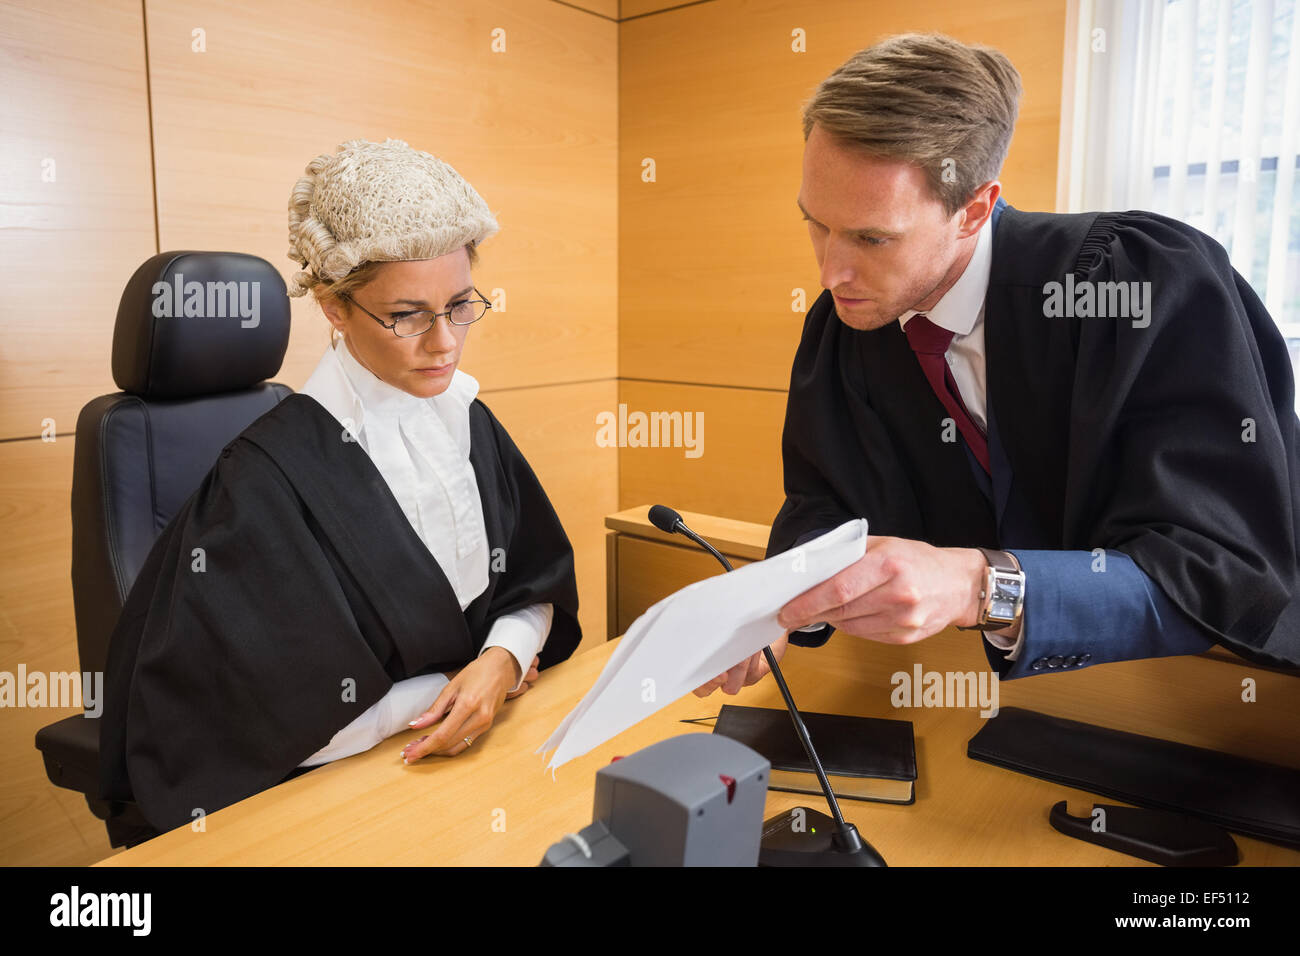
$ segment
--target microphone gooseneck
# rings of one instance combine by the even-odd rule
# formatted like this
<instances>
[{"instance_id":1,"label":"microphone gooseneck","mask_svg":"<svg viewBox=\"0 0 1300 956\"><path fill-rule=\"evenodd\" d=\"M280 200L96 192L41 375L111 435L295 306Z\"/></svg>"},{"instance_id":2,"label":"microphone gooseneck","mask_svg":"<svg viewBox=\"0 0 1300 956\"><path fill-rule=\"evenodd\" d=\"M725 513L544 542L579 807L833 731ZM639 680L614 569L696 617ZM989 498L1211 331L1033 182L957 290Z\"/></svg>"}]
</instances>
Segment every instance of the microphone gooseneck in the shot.
<instances>
[{"instance_id":1,"label":"microphone gooseneck","mask_svg":"<svg viewBox=\"0 0 1300 956\"><path fill-rule=\"evenodd\" d=\"M862 848L862 841L855 827L845 821L823 767L785 681L778 662L770 648L765 646L763 654L786 705L801 744L818 780L832 813L836 828L836 849L854 853ZM709 551L723 566L728 573L734 570L729 561L709 543L688 527L677 512L662 505L654 505L649 512L649 519L658 529L668 533L680 533Z\"/></svg>"}]
</instances>

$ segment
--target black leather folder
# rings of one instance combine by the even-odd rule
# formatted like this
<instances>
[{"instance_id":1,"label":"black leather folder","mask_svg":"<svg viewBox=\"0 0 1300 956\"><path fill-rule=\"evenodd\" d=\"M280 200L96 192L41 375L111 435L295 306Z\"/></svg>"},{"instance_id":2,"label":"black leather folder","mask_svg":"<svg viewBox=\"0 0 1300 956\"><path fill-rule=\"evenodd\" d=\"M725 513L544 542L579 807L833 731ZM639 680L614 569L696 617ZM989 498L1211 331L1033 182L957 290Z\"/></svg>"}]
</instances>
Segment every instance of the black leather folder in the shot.
<instances>
[{"instance_id":1,"label":"black leather folder","mask_svg":"<svg viewBox=\"0 0 1300 956\"><path fill-rule=\"evenodd\" d=\"M1161 739L1111 729L1006 706L968 742L967 756L1005 768L1143 807L1182 813L1208 820L1232 832L1300 849L1300 770Z\"/></svg>"},{"instance_id":2,"label":"black leather folder","mask_svg":"<svg viewBox=\"0 0 1300 956\"><path fill-rule=\"evenodd\" d=\"M810 712L800 712L835 797L903 804L914 803L917 774L912 723L908 721ZM765 757L771 764L769 789L808 794L823 793L786 710L723 704L713 732L738 740Z\"/></svg>"}]
</instances>

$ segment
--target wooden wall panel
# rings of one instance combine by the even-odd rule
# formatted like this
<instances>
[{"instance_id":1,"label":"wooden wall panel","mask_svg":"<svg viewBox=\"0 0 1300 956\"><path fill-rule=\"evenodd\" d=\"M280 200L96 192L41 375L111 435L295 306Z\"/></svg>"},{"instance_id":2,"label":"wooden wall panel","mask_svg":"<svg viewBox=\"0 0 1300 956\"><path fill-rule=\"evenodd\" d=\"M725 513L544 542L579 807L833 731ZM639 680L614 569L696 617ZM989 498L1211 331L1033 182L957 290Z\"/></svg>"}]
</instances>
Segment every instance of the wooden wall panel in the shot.
<instances>
[{"instance_id":1,"label":"wooden wall panel","mask_svg":"<svg viewBox=\"0 0 1300 956\"><path fill-rule=\"evenodd\" d=\"M0 1L0 160L0 258L7 268L0 294L0 436L0 456L0 670L14 674L21 663L31 672L72 671L78 668L70 584L70 493L73 432L80 407L91 397L114 390L106 358L121 288L134 267L155 251L143 22L139 0L118 0L79 5ZM50 786L33 739L38 728L76 712L72 709L0 709L0 864L86 864L110 852L106 833L79 795ZM57 436L53 443L36 438L48 429Z\"/></svg>"},{"instance_id":2,"label":"wooden wall panel","mask_svg":"<svg viewBox=\"0 0 1300 956\"><path fill-rule=\"evenodd\" d=\"M504 289L507 309L475 329L470 370L486 389L607 378L616 373L616 23L550 0L445 0L416 4L394 2L360 5L344 0L315 3L309 18L296 0L185 0L150 3L148 23L162 248L228 248L263 256L287 277L298 268L287 256L287 197L309 161L351 138L400 138L447 161L473 185L497 216L501 231L486 242L474 277L483 293ZM327 323L307 297L293 300L293 339L279 380L297 389L315 367L327 340ZM192 30L203 28L206 52L192 52ZM504 30L504 52L492 52L493 30Z\"/></svg>"},{"instance_id":3,"label":"wooden wall panel","mask_svg":"<svg viewBox=\"0 0 1300 956\"><path fill-rule=\"evenodd\" d=\"M682 536L661 531L650 522L647 507L636 506L607 516L605 526L609 529L606 540L607 636L613 638L624 634L637 617L659 600L693 582L721 572L721 568L713 556L692 544ZM706 540L737 568L763 558L770 526L674 508L686 525Z\"/></svg>"},{"instance_id":4,"label":"wooden wall panel","mask_svg":"<svg viewBox=\"0 0 1300 956\"><path fill-rule=\"evenodd\" d=\"M724 556L750 561L762 560L765 556L766 546L770 531L770 525L680 509L673 509L687 526L707 540ZM681 534L658 530L650 520L651 506L635 506L609 515L605 519L605 527L614 531L629 534L655 542L687 546Z\"/></svg>"},{"instance_id":5,"label":"wooden wall panel","mask_svg":"<svg viewBox=\"0 0 1300 956\"><path fill-rule=\"evenodd\" d=\"M581 580L583 625L596 642L604 637L603 515L617 509L617 450L596 448L590 421L616 399L617 39L616 0L385 1L362 8L339 0L316 4L308 26L301 5L287 2L115 0L77 4L0 0L0 173L0 254L10 269L0 300L0 438L31 439L0 444L0 571L4 574L0 669L72 670L78 666L71 604L69 506L73 433L77 412L91 398L115 390L107 360L118 299L133 269L156 252L155 211L163 248L229 249L263 256L288 278L286 203L293 184L311 159L349 138L402 138L449 161L483 194L502 228L484 247L475 277L483 291L504 290L507 308L475 327L464 361L542 476L574 542ZM36 729L68 711L0 711L0 864L77 864L108 855L108 838L79 795L49 785L31 739ZM278 380L298 389L318 362L329 337L316 306L296 299L290 351ZM61 437L52 446L35 439L48 416ZM505 29L505 52L491 52L492 29ZM55 160L55 182L41 182L46 158ZM156 191L151 170L151 134L158 172Z\"/></svg>"},{"instance_id":6,"label":"wooden wall panel","mask_svg":"<svg viewBox=\"0 0 1300 956\"><path fill-rule=\"evenodd\" d=\"M717 2L717 0L620 0L620 18L624 19L669 11L689 3L712 2Z\"/></svg>"},{"instance_id":7,"label":"wooden wall panel","mask_svg":"<svg viewBox=\"0 0 1300 956\"><path fill-rule=\"evenodd\" d=\"M688 457L684 447L626 447L620 451L620 508L660 503L676 508L770 525L784 500L780 451L781 434L787 393L781 391L730 388L656 382L621 380L618 398L630 417L633 412L672 411L703 415L703 440L698 458Z\"/></svg>"},{"instance_id":8,"label":"wooden wall panel","mask_svg":"<svg viewBox=\"0 0 1300 956\"><path fill-rule=\"evenodd\" d=\"M535 471L562 522L574 548L583 639L577 654L606 640L605 515L618 510L617 493L618 448L599 448L595 441L597 414L615 407L618 383L610 381L483 393L481 397L503 423Z\"/></svg>"},{"instance_id":9,"label":"wooden wall panel","mask_svg":"<svg viewBox=\"0 0 1300 956\"><path fill-rule=\"evenodd\" d=\"M615 20L619 18L619 0L561 0L571 6L576 7L609 19Z\"/></svg>"},{"instance_id":10,"label":"wooden wall panel","mask_svg":"<svg viewBox=\"0 0 1300 956\"><path fill-rule=\"evenodd\" d=\"M819 82L852 54L890 33L933 30L1000 47L1021 71L1026 89L1016 135L1002 176L1008 201L1021 208L1051 210L1054 206L1065 0L1005 0L993 5L947 0L921 0L903 6L882 0L714 0L624 22L620 26L620 375L624 377L785 389L804 311L791 312L793 289L803 289L809 305L820 292L816 262L795 199L799 189L803 143L799 110ZM798 27L807 33L807 53L791 52L791 32ZM656 181L642 181L643 160L654 159Z\"/></svg>"},{"instance_id":11,"label":"wooden wall panel","mask_svg":"<svg viewBox=\"0 0 1300 956\"><path fill-rule=\"evenodd\" d=\"M634 621L652 605L692 583L725 572L713 556L696 547L685 547L659 543L621 533L618 537L618 567L623 569L616 582L617 621L609 636L614 637L623 635ZM750 563L743 559L729 558L736 569Z\"/></svg>"},{"instance_id":12,"label":"wooden wall panel","mask_svg":"<svg viewBox=\"0 0 1300 956\"><path fill-rule=\"evenodd\" d=\"M107 358L120 292L135 266L155 252L144 46L140 0L112 0L91 4L53 4L30 0L0 0L0 179L0 259L6 266L0 291L0 439L37 436L51 417L58 432L71 435L80 407L91 397L114 390Z\"/></svg>"},{"instance_id":13,"label":"wooden wall panel","mask_svg":"<svg viewBox=\"0 0 1300 956\"><path fill-rule=\"evenodd\" d=\"M0 442L0 592L0 670L15 676L22 665L28 674L79 671L70 577L71 527L69 507L74 439L67 435L49 443L38 439ZM42 727L77 712L77 708L0 708L0 864L82 865L104 857L111 850L103 824L92 816L80 794L54 787L47 780L41 756L34 746L34 734Z\"/></svg>"}]
</instances>

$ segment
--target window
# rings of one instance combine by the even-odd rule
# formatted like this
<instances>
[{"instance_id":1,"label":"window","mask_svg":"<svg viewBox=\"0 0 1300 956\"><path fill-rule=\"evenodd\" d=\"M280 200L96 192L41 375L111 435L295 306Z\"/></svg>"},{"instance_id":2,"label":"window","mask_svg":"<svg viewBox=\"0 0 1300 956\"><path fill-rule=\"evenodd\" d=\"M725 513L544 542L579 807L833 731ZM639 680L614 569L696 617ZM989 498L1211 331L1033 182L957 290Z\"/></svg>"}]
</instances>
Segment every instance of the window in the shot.
<instances>
[{"instance_id":1,"label":"window","mask_svg":"<svg viewBox=\"0 0 1300 956\"><path fill-rule=\"evenodd\" d=\"M1067 211L1143 208L1185 221L1217 239L1228 251L1234 268L1251 284L1287 337L1295 370L1300 378L1300 189L1296 181L1300 154L1300 0L1081 0L1071 6L1075 35L1067 55L1058 208Z\"/></svg>"}]
</instances>

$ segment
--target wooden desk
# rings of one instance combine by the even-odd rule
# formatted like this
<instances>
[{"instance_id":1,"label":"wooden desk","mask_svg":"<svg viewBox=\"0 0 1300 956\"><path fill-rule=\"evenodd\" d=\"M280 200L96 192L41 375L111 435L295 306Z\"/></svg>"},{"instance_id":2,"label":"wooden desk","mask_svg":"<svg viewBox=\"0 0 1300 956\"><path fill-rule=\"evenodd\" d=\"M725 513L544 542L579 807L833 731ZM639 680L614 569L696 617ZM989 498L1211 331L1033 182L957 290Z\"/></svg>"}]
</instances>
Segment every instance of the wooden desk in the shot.
<instances>
[{"instance_id":1,"label":"wooden desk","mask_svg":"<svg viewBox=\"0 0 1300 956\"><path fill-rule=\"evenodd\" d=\"M779 708L780 697L770 678L730 699L718 693L702 701L690 694L550 776L534 751L595 680L614 646L611 642L546 671L531 692L505 706L493 729L462 756L404 767L397 754L414 732L393 737L369 752L328 765L206 817L204 833L180 828L98 865L536 865L549 845L591 821L594 773L612 759L678 733L707 731L679 719L715 715L723 702ZM909 719L914 722L919 775L916 804L907 807L845 800L842 809L891 865L1142 865L1141 861L1059 835L1048 823L1048 808L1062 798L1076 816L1092 808L1091 795L968 759L964 745L982 724L977 709L892 708L890 675L920 662L926 670L979 670L987 668L978 635L952 630L905 648L837 636L820 649L790 648L784 666L797 704L807 710ZM1016 706L1294 765L1300 752L1300 705L1292 678L1202 656L1115 664L1009 682L1000 687L1000 706ZM1300 866L1300 852L1237 836L1244 864ZM770 792L767 815L820 801L813 797ZM1258 679L1258 704L1240 702L1243 676Z\"/></svg>"}]
</instances>

